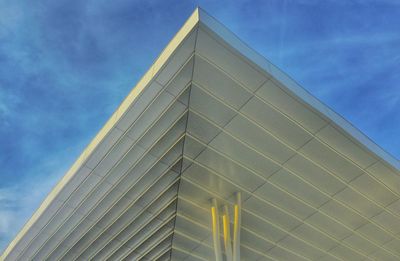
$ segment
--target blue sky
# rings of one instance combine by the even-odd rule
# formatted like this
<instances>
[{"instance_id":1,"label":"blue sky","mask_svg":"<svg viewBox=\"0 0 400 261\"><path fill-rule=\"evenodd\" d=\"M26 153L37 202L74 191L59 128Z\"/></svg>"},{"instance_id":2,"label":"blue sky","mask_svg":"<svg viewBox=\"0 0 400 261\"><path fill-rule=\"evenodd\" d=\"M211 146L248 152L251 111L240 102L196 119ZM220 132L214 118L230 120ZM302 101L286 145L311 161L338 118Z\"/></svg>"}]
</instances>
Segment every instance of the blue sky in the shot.
<instances>
[{"instance_id":1,"label":"blue sky","mask_svg":"<svg viewBox=\"0 0 400 261\"><path fill-rule=\"evenodd\" d=\"M400 158L400 6L397 1L347 1L343 0L255 1L178 1L95 0L79 1L66 0L29 2L10 0L0 0L0 253L16 234L54 185L62 176L97 132L198 4L227 26L252 47L290 75L309 91L347 119L379 145L396 157Z\"/></svg>"}]
</instances>

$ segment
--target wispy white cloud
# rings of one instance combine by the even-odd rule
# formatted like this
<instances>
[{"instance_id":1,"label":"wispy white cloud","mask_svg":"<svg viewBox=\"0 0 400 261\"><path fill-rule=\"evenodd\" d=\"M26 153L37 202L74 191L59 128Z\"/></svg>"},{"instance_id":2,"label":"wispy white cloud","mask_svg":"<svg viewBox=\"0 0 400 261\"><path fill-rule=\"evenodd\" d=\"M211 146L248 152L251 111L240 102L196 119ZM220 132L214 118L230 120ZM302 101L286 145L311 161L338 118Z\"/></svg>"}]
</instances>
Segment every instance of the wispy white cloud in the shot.
<instances>
[{"instance_id":1,"label":"wispy white cloud","mask_svg":"<svg viewBox=\"0 0 400 261\"><path fill-rule=\"evenodd\" d=\"M23 13L19 6L14 3L10 1L1 1L0 4L0 39L3 37L13 33L20 25L21 22L23 18Z\"/></svg>"},{"instance_id":2,"label":"wispy white cloud","mask_svg":"<svg viewBox=\"0 0 400 261\"><path fill-rule=\"evenodd\" d=\"M10 239L13 238L27 221L32 214L38 207L50 190L56 183L62 174L60 173L52 174L48 174L47 177L42 179L38 183L38 180L33 178L7 187L0 188L0 253L8 244Z\"/></svg>"},{"instance_id":3,"label":"wispy white cloud","mask_svg":"<svg viewBox=\"0 0 400 261\"><path fill-rule=\"evenodd\" d=\"M20 99L12 93L10 92L5 92L3 88L2 90L0 87L0 127L8 127L9 123L9 117L12 117L14 109L18 104Z\"/></svg>"},{"instance_id":4,"label":"wispy white cloud","mask_svg":"<svg viewBox=\"0 0 400 261\"><path fill-rule=\"evenodd\" d=\"M14 223L18 216L14 215L14 210L13 210L16 206L16 202L20 199L17 191L15 187L0 188L0 239L10 236L13 232L13 228L16 227ZM0 242L0 244L3 243L4 245L4 242Z\"/></svg>"}]
</instances>

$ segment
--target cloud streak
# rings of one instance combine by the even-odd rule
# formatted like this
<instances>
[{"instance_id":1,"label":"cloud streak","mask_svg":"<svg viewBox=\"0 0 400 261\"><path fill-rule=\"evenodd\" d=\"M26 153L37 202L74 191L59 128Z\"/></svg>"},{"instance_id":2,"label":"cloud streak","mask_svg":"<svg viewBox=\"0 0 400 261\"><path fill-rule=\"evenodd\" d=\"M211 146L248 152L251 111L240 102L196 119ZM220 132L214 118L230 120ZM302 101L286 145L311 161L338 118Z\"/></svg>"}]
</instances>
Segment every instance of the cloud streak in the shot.
<instances>
[{"instance_id":1,"label":"cloud streak","mask_svg":"<svg viewBox=\"0 0 400 261\"><path fill-rule=\"evenodd\" d=\"M36 179L19 183L8 187L4 187L0 189L0 248L4 250L9 240L15 236L19 230L37 208L58 179L59 175L48 175L48 178L39 183Z\"/></svg>"}]
</instances>

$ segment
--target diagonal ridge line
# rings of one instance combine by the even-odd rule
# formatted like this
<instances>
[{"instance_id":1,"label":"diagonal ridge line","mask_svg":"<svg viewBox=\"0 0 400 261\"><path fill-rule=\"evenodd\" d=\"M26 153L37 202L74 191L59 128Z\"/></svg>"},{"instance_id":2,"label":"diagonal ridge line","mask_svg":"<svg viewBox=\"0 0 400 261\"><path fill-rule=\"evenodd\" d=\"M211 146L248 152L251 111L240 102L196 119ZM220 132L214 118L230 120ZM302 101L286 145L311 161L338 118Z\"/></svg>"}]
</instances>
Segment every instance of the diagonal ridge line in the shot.
<instances>
[{"instance_id":1,"label":"diagonal ridge line","mask_svg":"<svg viewBox=\"0 0 400 261\"><path fill-rule=\"evenodd\" d=\"M187 130L189 118L189 112L187 112L185 126L183 142L182 149L182 159L180 168L179 173L179 179L178 184L177 195L179 195L181 181L181 177L183 169L183 157L185 149L186 137ZM189 89L187 105L187 110L189 109L190 105L191 94L192 88L191 83L193 82L193 78L195 66L195 55L193 55L193 62L191 75L189 83ZM198 24L196 30L195 34L194 49L193 53L195 54L196 52L197 41L199 28ZM175 218L173 226L173 231L171 239L171 250L173 244L175 228L176 228L176 218ZM175 213L176 212L177 213L178 212L178 208L179 200L177 200ZM170 251L170 255L169 260L173 259L172 258L172 251Z\"/></svg>"}]
</instances>

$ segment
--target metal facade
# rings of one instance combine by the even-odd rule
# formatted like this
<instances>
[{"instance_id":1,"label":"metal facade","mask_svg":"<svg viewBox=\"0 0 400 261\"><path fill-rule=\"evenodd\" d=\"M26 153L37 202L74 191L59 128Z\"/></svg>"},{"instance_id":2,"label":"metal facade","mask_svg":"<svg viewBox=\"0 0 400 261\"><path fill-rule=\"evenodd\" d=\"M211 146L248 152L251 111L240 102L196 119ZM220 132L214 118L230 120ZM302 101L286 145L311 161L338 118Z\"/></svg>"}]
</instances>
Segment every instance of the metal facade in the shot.
<instances>
[{"instance_id":1,"label":"metal facade","mask_svg":"<svg viewBox=\"0 0 400 261\"><path fill-rule=\"evenodd\" d=\"M232 207L236 192L242 192L241 260L400 260L400 163L381 149L343 119L308 93L264 58L252 50L222 25L201 10L197 9L69 171L47 198L3 254L2 259L9 260L214 260L209 199L214 198L220 203Z\"/></svg>"}]
</instances>

